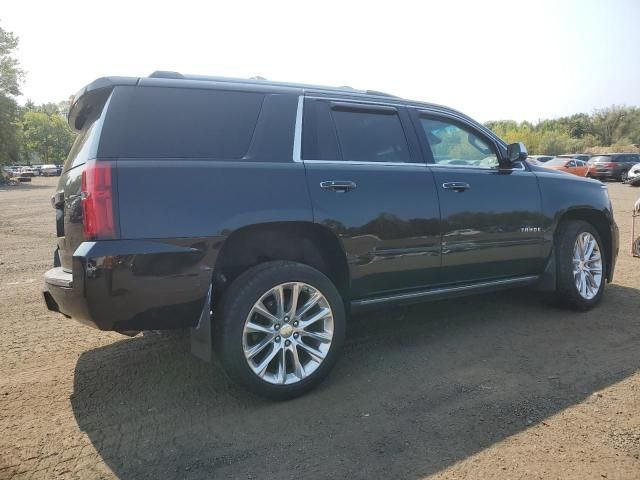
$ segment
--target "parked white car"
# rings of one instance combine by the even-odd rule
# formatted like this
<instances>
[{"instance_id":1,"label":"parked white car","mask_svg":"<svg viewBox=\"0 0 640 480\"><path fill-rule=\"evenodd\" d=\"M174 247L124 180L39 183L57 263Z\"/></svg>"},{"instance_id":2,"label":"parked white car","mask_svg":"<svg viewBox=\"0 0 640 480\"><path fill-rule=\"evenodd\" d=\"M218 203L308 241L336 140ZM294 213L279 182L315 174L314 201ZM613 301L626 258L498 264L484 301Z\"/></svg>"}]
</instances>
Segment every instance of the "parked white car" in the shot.
<instances>
[{"instance_id":1,"label":"parked white car","mask_svg":"<svg viewBox=\"0 0 640 480\"><path fill-rule=\"evenodd\" d=\"M640 186L640 163L638 163L633 166L630 169L627 175L627 183L634 186Z\"/></svg>"},{"instance_id":2,"label":"parked white car","mask_svg":"<svg viewBox=\"0 0 640 480\"><path fill-rule=\"evenodd\" d=\"M32 167L26 166L21 168L19 172L19 176L26 177L34 177L39 175L39 174L38 170Z\"/></svg>"},{"instance_id":3,"label":"parked white car","mask_svg":"<svg viewBox=\"0 0 640 480\"><path fill-rule=\"evenodd\" d=\"M58 174L58 168L56 165L52 164L46 164L48 165L43 165L40 170L42 176L57 176Z\"/></svg>"}]
</instances>

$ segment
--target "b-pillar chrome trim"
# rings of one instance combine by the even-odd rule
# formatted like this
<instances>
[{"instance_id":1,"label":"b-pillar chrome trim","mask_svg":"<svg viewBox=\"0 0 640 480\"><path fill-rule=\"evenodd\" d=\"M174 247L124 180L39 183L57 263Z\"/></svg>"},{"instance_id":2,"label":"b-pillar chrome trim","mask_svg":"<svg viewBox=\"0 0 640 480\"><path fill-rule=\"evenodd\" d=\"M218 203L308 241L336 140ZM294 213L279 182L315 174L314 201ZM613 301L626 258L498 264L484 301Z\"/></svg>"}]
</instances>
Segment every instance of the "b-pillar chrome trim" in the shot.
<instances>
[{"instance_id":1,"label":"b-pillar chrome trim","mask_svg":"<svg viewBox=\"0 0 640 480\"><path fill-rule=\"evenodd\" d=\"M295 128L294 129L293 156L293 162L301 162L301 153L302 131L303 108L304 102L304 95L300 95L298 99Z\"/></svg>"}]
</instances>

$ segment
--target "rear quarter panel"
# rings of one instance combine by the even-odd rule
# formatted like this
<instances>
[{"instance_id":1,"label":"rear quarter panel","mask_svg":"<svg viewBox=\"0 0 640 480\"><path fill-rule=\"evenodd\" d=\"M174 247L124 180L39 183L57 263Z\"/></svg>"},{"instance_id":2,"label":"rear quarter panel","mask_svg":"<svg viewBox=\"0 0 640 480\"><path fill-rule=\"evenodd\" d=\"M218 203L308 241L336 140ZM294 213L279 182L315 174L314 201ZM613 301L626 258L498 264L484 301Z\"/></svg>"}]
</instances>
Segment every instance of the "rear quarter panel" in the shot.
<instances>
[{"instance_id":1,"label":"rear quarter panel","mask_svg":"<svg viewBox=\"0 0 640 480\"><path fill-rule=\"evenodd\" d=\"M255 162L176 159L119 159L118 163L118 183L120 231L123 239L166 239L184 237L199 237L224 236L245 225L275 221L312 221L311 205L306 185L303 165L292 162Z\"/></svg>"}]
</instances>

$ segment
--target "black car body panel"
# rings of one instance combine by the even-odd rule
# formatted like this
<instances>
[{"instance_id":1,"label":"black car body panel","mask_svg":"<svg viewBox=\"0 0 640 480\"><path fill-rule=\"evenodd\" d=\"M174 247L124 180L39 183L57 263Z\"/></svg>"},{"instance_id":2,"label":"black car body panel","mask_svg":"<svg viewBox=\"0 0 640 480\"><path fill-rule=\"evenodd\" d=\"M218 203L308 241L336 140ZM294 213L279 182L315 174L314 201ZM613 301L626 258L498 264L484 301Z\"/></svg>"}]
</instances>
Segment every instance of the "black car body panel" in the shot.
<instances>
[{"instance_id":1,"label":"black car body panel","mask_svg":"<svg viewBox=\"0 0 640 480\"><path fill-rule=\"evenodd\" d=\"M608 247L610 281L618 248L617 231L606 192L599 182L561 174L522 162L509 166L504 142L467 116L447 108L364 91L264 82L181 76L164 72L142 79L111 77L95 81L80 92L71 109L68 122L81 133L66 163L53 200L58 236L55 267L45 274L45 298L48 308L104 330L128 331L195 326L201 317L212 281L215 288L232 280L241 269L271 258L294 259L316 266L337 282L344 298L355 306L424 297L430 291L433 297L532 283L544 274L551 258L555 228L566 214L594 218ZM419 121L424 116L452 123L484 144L497 164L490 168L440 164ZM87 238L82 173L98 166L109 168L113 227L108 237ZM369 144L392 140L394 148L369 157L353 154L353 139L361 135L349 123L355 118L371 125L386 125L377 138L361 137Z\"/></svg>"},{"instance_id":2,"label":"black car body panel","mask_svg":"<svg viewBox=\"0 0 640 480\"><path fill-rule=\"evenodd\" d=\"M211 248L212 239L200 239L195 238L171 243L158 241L126 240L83 242L73 254L72 273L65 272L60 268L50 270L45 276L47 289L61 313L104 330L116 330L120 331L171 328L178 326L193 326L201 310L211 279ZM64 285L60 280L66 273L68 285Z\"/></svg>"}]
</instances>

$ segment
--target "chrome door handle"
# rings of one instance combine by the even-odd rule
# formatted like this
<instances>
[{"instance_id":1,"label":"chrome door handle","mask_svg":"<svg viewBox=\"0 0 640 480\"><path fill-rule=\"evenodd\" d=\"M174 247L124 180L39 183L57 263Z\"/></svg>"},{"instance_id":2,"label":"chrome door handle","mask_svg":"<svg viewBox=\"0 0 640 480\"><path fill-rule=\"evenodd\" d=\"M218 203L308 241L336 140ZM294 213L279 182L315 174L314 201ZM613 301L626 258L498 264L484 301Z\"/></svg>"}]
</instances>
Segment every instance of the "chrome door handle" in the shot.
<instances>
[{"instance_id":1,"label":"chrome door handle","mask_svg":"<svg viewBox=\"0 0 640 480\"><path fill-rule=\"evenodd\" d=\"M464 182L446 182L441 185L445 189L453 190L457 192L463 192L469 189L470 189L470 185L468 183Z\"/></svg>"},{"instance_id":2,"label":"chrome door handle","mask_svg":"<svg viewBox=\"0 0 640 480\"><path fill-rule=\"evenodd\" d=\"M343 193L351 190L356 188L356 183L352 181L331 180L327 181L320 182L320 187L326 190L330 190Z\"/></svg>"}]
</instances>

